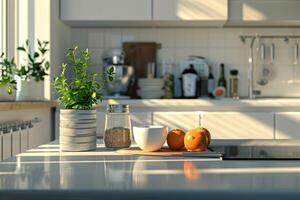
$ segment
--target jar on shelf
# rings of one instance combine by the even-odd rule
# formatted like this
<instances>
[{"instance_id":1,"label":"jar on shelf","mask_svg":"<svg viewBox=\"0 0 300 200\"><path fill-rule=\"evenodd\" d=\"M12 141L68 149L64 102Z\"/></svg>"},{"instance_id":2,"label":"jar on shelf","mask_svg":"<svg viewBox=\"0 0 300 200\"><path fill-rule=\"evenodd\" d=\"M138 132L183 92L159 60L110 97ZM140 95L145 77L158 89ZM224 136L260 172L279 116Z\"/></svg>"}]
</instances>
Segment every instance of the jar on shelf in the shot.
<instances>
[{"instance_id":1,"label":"jar on shelf","mask_svg":"<svg viewBox=\"0 0 300 200\"><path fill-rule=\"evenodd\" d=\"M107 107L105 123L104 142L104 143L107 148L120 149L125 148L129 148L131 144L132 139L131 122L129 109L129 105L108 105Z\"/></svg>"}]
</instances>

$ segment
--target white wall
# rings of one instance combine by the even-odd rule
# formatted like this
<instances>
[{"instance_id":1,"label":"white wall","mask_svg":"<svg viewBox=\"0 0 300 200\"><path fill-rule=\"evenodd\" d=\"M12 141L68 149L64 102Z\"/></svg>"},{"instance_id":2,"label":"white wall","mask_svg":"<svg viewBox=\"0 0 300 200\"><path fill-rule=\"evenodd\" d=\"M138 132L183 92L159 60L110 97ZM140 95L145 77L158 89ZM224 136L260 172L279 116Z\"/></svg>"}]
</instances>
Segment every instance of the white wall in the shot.
<instances>
[{"instance_id":1,"label":"white wall","mask_svg":"<svg viewBox=\"0 0 300 200\"><path fill-rule=\"evenodd\" d=\"M71 46L78 45L83 48L88 47L91 53L91 58L92 70L101 71L101 55L104 49L114 47L120 48L125 41L154 41L162 44L162 49L158 50L158 63L165 59L171 59L178 64L182 59L186 59L188 55L198 55L207 57L210 65L212 66L215 79L219 78L219 63L224 62L226 66L226 72L228 78L229 70L234 68L240 70L240 86L239 91L241 96L247 96L247 66L249 49L249 45L241 42L239 36L243 34L300 34L300 28L132 28L128 29L124 28L120 29L116 28L73 28L71 31ZM264 40L265 44L268 45L274 42L276 46L276 58L274 67L277 75L275 79L266 86L262 87L254 86L261 91L263 95L270 96L300 96L300 65L292 65L293 60L292 47L295 41L291 41L288 45L281 40Z\"/></svg>"},{"instance_id":2,"label":"white wall","mask_svg":"<svg viewBox=\"0 0 300 200\"><path fill-rule=\"evenodd\" d=\"M50 76L51 83L53 83L53 79L60 73L60 65L65 61L67 48L71 47L70 46L71 35L70 34L71 28L61 22L59 18L59 0L51 0L51 25L50 48L51 74L51 78ZM56 92L55 94L55 90L51 85L51 95L52 99L56 99L57 97Z\"/></svg>"}]
</instances>

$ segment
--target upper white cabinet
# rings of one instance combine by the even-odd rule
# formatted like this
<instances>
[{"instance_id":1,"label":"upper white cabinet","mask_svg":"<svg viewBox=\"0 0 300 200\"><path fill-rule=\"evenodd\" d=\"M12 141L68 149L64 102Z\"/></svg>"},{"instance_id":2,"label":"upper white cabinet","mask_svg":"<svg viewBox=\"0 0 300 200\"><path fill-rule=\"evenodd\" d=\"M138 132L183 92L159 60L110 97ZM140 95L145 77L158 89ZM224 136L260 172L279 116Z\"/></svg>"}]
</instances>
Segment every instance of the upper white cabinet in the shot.
<instances>
[{"instance_id":1,"label":"upper white cabinet","mask_svg":"<svg viewBox=\"0 0 300 200\"><path fill-rule=\"evenodd\" d=\"M213 139L274 139L274 130L273 132L274 124L274 117L273 113L265 112L207 112L202 115L202 125L210 130Z\"/></svg>"},{"instance_id":2,"label":"upper white cabinet","mask_svg":"<svg viewBox=\"0 0 300 200\"><path fill-rule=\"evenodd\" d=\"M152 0L61 0L61 19L64 21L114 21L112 20L124 21L129 20L127 21L151 20L152 16L151 11L152 4Z\"/></svg>"},{"instance_id":3,"label":"upper white cabinet","mask_svg":"<svg viewBox=\"0 0 300 200\"><path fill-rule=\"evenodd\" d=\"M180 21L223 21L227 20L227 16L228 12L227 10L228 6L227 0L153 0L153 19L156 20Z\"/></svg>"},{"instance_id":4,"label":"upper white cabinet","mask_svg":"<svg viewBox=\"0 0 300 200\"><path fill-rule=\"evenodd\" d=\"M228 20L228 0L61 0L60 17L66 23L72 26L123 26L127 27L134 26L221 26Z\"/></svg>"},{"instance_id":5,"label":"upper white cabinet","mask_svg":"<svg viewBox=\"0 0 300 200\"><path fill-rule=\"evenodd\" d=\"M300 0L229 0L229 20L228 24L233 25L288 25L299 25L300 15L299 9L300 9Z\"/></svg>"},{"instance_id":6,"label":"upper white cabinet","mask_svg":"<svg viewBox=\"0 0 300 200\"><path fill-rule=\"evenodd\" d=\"M275 125L276 123L275 130L275 138L278 139L299 139L300 137L300 131L299 133L300 127L300 112L284 112L280 113L276 113L275 116Z\"/></svg>"}]
</instances>

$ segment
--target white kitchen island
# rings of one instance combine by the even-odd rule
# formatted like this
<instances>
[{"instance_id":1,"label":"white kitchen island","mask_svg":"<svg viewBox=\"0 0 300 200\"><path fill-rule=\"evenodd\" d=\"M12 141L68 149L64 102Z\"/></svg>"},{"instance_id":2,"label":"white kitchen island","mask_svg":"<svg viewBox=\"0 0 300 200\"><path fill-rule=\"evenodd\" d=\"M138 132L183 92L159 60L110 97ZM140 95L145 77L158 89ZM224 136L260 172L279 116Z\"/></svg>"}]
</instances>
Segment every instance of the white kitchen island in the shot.
<instances>
[{"instance_id":1,"label":"white kitchen island","mask_svg":"<svg viewBox=\"0 0 300 200\"><path fill-rule=\"evenodd\" d=\"M226 160L177 157L163 157L128 155L121 155L115 152L107 152L100 143L96 151L88 152L59 152L59 144L51 143L28 151L0 163L0 199L56 199L141 199L212 199L273 199L300 199L300 160L268 161L232 161Z\"/></svg>"}]
</instances>

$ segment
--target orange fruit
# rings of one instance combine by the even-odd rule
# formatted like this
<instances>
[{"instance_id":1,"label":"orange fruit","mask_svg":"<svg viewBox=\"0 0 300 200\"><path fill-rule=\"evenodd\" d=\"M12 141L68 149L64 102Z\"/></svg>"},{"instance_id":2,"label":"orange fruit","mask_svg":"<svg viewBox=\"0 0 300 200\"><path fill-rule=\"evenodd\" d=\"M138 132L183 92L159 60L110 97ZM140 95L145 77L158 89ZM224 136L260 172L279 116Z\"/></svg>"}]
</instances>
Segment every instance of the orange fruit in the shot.
<instances>
[{"instance_id":1,"label":"orange fruit","mask_svg":"<svg viewBox=\"0 0 300 200\"><path fill-rule=\"evenodd\" d=\"M167 143L170 149L175 150L179 150L183 148L184 146L184 140L185 132L179 129L175 129L171 130L168 134L167 139Z\"/></svg>"},{"instance_id":2,"label":"orange fruit","mask_svg":"<svg viewBox=\"0 0 300 200\"><path fill-rule=\"evenodd\" d=\"M207 146L209 146L211 142L211 135L209 131L207 131L209 130L203 127L199 127L195 129L198 131L203 131L207 138L208 142Z\"/></svg>"},{"instance_id":3,"label":"orange fruit","mask_svg":"<svg viewBox=\"0 0 300 200\"><path fill-rule=\"evenodd\" d=\"M208 145L208 138L206 135L205 131L202 129L197 128L195 129L190 130L185 134L184 141L184 145L187 150L192 151L204 151L207 149Z\"/></svg>"}]
</instances>

